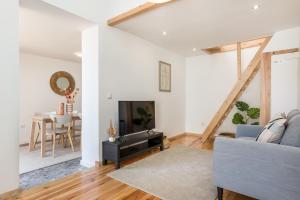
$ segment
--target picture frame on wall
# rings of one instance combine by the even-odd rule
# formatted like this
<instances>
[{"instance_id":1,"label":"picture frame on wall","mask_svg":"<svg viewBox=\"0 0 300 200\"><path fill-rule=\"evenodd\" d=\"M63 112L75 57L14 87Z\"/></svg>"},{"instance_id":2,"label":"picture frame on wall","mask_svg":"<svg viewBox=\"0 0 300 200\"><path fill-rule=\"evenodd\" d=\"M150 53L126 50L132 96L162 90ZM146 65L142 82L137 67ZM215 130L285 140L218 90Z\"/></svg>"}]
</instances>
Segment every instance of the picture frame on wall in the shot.
<instances>
[{"instance_id":1,"label":"picture frame on wall","mask_svg":"<svg viewBox=\"0 0 300 200\"><path fill-rule=\"evenodd\" d=\"M164 92L171 92L171 64L161 61L159 61L159 91Z\"/></svg>"}]
</instances>

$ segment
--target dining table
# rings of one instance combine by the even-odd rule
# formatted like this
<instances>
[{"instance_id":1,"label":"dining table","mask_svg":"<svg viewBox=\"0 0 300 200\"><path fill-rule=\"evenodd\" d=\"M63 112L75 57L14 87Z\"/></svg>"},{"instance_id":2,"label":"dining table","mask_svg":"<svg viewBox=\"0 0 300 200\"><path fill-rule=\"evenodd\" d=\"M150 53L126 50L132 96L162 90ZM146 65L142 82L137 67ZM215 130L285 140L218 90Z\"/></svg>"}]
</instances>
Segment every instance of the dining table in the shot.
<instances>
[{"instance_id":1,"label":"dining table","mask_svg":"<svg viewBox=\"0 0 300 200\"><path fill-rule=\"evenodd\" d=\"M51 120L50 114L44 113L46 114L41 114L33 115L32 120L32 124L30 136L29 147L29 151L34 151L35 141L36 128L39 123L40 125L40 133L41 151L41 157L45 157L46 145L45 146L46 140L46 125L52 123L52 118ZM79 113L73 113L72 116L72 127L74 127L77 120L81 120L81 114Z\"/></svg>"}]
</instances>

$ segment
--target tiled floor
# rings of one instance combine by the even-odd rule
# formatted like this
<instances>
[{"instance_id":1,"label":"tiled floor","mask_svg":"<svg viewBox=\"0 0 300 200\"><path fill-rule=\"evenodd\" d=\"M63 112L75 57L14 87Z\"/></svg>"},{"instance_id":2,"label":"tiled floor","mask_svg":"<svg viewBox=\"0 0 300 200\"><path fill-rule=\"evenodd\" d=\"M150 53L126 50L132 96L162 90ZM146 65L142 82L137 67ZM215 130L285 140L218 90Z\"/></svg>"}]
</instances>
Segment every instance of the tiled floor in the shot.
<instances>
[{"instance_id":1,"label":"tiled floor","mask_svg":"<svg viewBox=\"0 0 300 200\"><path fill-rule=\"evenodd\" d=\"M56 147L55 153L55 157L52 156L52 144L51 142L47 142L46 152L46 156L42 158L40 155L40 147L41 146L37 145L34 151L30 152L28 150L28 146L22 147L20 147L20 155L19 170L20 174L26 173L34 170L53 165L77 158L81 157L80 144L80 142L77 138L74 142L75 152L72 152L71 147L64 148L62 144L57 144Z\"/></svg>"},{"instance_id":2,"label":"tiled floor","mask_svg":"<svg viewBox=\"0 0 300 200\"><path fill-rule=\"evenodd\" d=\"M46 183L50 181L55 180L82 170L86 169L86 168L80 165L80 159L82 158L77 158L72 160L71 160L47 167L39 169L26 173L20 175L20 187L23 189L27 189L40 184Z\"/></svg>"}]
</instances>

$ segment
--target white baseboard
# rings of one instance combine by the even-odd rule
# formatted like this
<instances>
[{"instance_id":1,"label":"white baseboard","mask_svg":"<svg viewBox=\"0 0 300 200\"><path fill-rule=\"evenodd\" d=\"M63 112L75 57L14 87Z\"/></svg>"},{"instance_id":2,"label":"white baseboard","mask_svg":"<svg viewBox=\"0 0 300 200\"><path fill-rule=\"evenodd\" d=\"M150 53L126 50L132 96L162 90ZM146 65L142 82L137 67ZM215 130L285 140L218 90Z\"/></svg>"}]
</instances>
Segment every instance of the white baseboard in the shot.
<instances>
[{"instance_id":1,"label":"white baseboard","mask_svg":"<svg viewBox=\"0 0 300 200\"><path fill-rule=\"evenodd\" d=\"M89 168L95 167L95 165L96 161L81 160L80 163L82 166Z\"/></svg>"}]
</instances>

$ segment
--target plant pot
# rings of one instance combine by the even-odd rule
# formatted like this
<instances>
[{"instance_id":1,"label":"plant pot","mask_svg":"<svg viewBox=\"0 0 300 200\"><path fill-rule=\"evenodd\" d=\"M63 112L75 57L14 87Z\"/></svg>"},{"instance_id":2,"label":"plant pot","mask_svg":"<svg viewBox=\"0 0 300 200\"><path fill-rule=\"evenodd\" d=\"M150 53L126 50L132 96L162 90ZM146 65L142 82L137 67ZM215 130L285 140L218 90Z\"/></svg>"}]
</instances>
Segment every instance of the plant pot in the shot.
<instances>
[{"instance_id":1,"label":"plant pot","mask_svg":"<svg viewBox=\"0 0 300 200\"><path fill-rule=\"evenodd\" d=\"M67 103L66 106L66 113L68 114L72 114L73 112L73 104L69 103Z\"/></svg>"}]
</instances>

